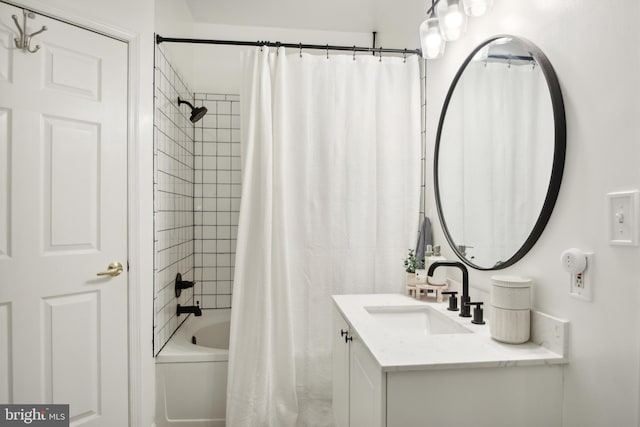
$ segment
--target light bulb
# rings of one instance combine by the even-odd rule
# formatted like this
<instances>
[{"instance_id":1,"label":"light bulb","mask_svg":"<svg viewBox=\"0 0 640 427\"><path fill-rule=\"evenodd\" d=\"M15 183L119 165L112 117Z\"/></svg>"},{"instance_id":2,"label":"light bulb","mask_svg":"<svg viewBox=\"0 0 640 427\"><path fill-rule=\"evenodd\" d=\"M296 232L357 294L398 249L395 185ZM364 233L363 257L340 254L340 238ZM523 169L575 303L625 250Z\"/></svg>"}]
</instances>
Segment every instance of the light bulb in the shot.
<instances>
[{"instance_id":1,"label":"light bulb","mask_svg":"<svg viewBox=\"0 0 640 427\"><path fill-rule=\"evenodd\" d=\"M463 23L463 15L460 10L458 5L451 5L443 18L445 27L452 30L457 29L461 27Z\"/></svg>"},{"instance_id":2,"label":"light bulb","mask_svg":"<svg viewBox=\"0 0 640 427\"><path fill-rule=\"evenodd\" d=\"M441 33L445 41L453 41L458 39L466 29L466 16L463 12L458 0L441 0L437 7L437 13L440 18Z\"/></svg>"},{"instance_id":3,"label":"light bulb","mask_svg":"<svg viewBox=\"0 0 640 427\"><path fill-rule=\"evenodd\" d=\"M440 47L443 42L442 36L439 33L439 31L431 31L426 34L425 40L425 44L428 50L429 49L440 49Z\"/></svg>"}]
</instances>

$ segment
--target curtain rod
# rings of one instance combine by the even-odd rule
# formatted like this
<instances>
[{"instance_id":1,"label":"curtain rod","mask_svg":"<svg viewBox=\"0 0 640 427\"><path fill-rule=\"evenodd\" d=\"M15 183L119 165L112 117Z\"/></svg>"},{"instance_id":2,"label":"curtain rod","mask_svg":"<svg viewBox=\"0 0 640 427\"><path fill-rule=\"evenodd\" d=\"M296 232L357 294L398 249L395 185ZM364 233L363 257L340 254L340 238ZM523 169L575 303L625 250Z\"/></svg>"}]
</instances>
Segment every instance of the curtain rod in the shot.
<instances>
[{"instance_id":1,"label":"curtain rod","mask_svg":"<svg viewBox=\"0 0 640 427\"><path fill-rule=\"evenodd\" d=\"M361 47L355 46L320 45L297 43L287 43L264 41L251 42L247 41L218 40L206 39L178 38L164 37L156 34L156 44L160 44L165 42L176 43L207 44L246 46L257 46L280 47L304 49L331 50L357 52L385 53L412 54L421 55L421 49L398 49Z\"/></svg>"}]
</instances>

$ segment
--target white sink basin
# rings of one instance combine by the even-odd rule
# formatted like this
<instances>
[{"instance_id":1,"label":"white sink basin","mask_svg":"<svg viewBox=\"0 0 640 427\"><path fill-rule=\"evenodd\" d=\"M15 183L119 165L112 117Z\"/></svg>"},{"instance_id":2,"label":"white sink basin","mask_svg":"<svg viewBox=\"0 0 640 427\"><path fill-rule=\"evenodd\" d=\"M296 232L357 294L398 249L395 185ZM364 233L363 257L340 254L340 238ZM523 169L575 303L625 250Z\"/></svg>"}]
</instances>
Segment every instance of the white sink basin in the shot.
<instances>
[{"instance_id":1,"label":"white sink basin","mask_svg":"<svg viewBox=\"0 0 640 427\"><path fill-rule=\"evenodd\" d=\"M468 329L430 307L426 306L370 306L364 308L373 318L382 327L395 330L406 333L416 333L422 335L449 334L471 333L472 331Z\"/></svg>"}]
</instances>

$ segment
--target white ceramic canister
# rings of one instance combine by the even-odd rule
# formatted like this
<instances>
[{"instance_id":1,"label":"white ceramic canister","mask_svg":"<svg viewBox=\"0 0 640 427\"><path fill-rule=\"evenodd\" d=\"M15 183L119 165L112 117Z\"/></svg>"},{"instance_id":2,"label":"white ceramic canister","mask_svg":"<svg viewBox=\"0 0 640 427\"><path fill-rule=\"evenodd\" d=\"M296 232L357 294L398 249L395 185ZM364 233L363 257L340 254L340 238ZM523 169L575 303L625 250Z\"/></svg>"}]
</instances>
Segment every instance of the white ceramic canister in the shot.
<instances>
[{"instance_id":1,"label":"white ceramic canister","mask_svg":"<svg viewBox=\"0 0 640 427\"><path fill-rule=\"evenodd\" d=\"M491 276L491 303L490 332L492 337L497 340L505 343L518 344L529 341L530 335L531 279L517 276L516 276Z\"/></svg>"}]
</instances>

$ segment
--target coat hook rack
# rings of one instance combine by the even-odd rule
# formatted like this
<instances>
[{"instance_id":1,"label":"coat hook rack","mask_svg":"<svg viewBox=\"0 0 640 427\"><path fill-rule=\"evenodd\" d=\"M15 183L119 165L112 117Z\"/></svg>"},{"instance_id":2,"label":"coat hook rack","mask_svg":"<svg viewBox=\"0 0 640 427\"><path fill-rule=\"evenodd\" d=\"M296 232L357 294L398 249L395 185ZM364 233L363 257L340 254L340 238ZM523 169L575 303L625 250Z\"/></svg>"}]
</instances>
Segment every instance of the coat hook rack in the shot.
<instances>
[{"instance_id":1,"label":"coat hook rack","mask_svg":"<svg viewBox=\"0 0 640 427\"><path fill-rule=\"evenodd\" d=\"M30 45L32 37L41 33L47 30L47 26L44 26L39 30L31 34L27 34L27 18L31 19L35 19L36 16L35 13L25 10L23 10L23 25L21 26L16 15L12 15L13 20L18 29L20 36L19 38L14 38L16 48L20 49L24 52L34 53L38 51L41 45L36 45L32 50Z\"/></svg>"}]
</instances>

